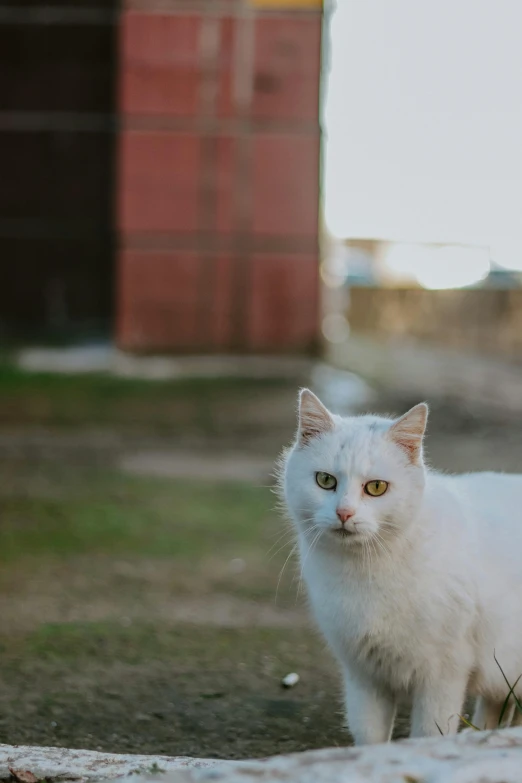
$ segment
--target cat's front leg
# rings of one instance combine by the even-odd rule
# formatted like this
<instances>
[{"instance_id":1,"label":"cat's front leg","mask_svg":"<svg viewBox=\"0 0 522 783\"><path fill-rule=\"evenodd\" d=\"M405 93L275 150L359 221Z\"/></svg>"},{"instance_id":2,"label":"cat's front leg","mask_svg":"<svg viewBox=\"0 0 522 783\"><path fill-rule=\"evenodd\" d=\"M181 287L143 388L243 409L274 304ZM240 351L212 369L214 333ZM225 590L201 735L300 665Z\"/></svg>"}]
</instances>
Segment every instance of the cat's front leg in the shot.
<instances>
[{"instance_id":1,"label":"cat's front leg","mask_svg":"<svg viewBox=\"0 0 522 783\"><path fill-rule=\"evenodd\" d=\"M379 687L368 678L345 667L344 672L344 682L346 717L348 726L356 745L374 744L388 742L391 737L396 709L396 702L392 695Z\"/></svg>"},{"instance_id":2,"label":"cat's front leg","mask_svg":"<svg viewBox=\"0 0 522 783\"><path fill-rule=\"evenodd\" d=\"M424 737L437 736L456 733L459 727L468 679L468 671L464 670L445 678L442 674L439 678L428 679L414 690L410 737Z\"/></svg>"}]
</instances>

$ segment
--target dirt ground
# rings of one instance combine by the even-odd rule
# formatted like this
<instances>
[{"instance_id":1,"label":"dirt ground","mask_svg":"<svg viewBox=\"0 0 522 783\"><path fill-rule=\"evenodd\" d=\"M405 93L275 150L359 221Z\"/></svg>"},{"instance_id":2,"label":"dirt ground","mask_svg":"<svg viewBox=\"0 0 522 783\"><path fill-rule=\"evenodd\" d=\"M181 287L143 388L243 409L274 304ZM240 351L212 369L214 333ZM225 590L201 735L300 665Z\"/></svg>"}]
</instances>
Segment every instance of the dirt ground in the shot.
<instances>
[{"instance_id":1,"label":"dirt ground","mask_svg":"<svg viewBox=\"0 0 522 783\"><path fill-rule=\"evenodd\" d=\"M0 372L0 618L0 742L209 757L247 758L349 743L349 735L343 730L338 677L334 663L309 624L293 561L279 577L291 548L291 536L274 509L269 466L294 429L295 392L300 383L247 381L155 383L23 375L4 367ZM446 470L497 469L522 472L522 424L434 401L427 447L433 465ZM382 393L373 409L401 412L418 400L392 400ZM168 470L149 473L144 454L161 454ZM237 476L215 469L220 481L208 474L212 458L217 465L238 463ZM281 678L292 670L300 674L300 683L290 691L281 688ZM191 460L180 470L179 454L190 450ZM403 734L407 724L401 719L397 734ZM204 468L198 476L198 453Z\"/></svg>"}]
</instances>

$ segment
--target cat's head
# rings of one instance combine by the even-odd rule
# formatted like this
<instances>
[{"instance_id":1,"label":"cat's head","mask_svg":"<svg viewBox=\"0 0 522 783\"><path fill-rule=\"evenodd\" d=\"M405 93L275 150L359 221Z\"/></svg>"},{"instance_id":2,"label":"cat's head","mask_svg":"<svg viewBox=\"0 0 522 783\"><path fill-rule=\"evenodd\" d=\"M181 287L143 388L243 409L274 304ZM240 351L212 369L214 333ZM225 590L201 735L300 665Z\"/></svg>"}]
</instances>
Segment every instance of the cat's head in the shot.
<instances>
[{"instance_id":1,"label":"cat's head","mask_svg":"<svg viewBox=\"0 0 522 783\"><path fill-rule=\"evenodd\" d=\"M425 470L423 458L423 440L429 408L422 402L398 419L389 419L375 416L341 417L331 413L310 390L305 389L300 392L298 426L295 443L284 459L282 480L285 503L299 530L313 538L320 532L322 544L354 547L373 539L375 544L398 537L410 525L421 502L425 481Z\"/></svg>"}]
</instances>

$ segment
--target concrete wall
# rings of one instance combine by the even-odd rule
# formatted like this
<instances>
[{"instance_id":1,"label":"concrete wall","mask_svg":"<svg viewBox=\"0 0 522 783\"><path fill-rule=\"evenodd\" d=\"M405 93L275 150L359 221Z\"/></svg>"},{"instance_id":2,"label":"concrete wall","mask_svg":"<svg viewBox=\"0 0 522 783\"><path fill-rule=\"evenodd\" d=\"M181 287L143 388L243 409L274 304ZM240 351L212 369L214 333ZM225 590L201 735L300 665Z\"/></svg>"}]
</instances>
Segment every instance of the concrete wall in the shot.
<instances>
[{"instance_id":1,"label":"concrete wall","mask_svg":"<svg viewBox=\"0 0 522 783\"><path fill-rule=\"evenodd\" d=\"M351 289L348 317L352 333L384 340L412 339L436 346L460 351L522 362L522 290L516 289L505 290L493 289L431 291L422 289L379 289L362 287Z\"/></svg>"}]
</instances>

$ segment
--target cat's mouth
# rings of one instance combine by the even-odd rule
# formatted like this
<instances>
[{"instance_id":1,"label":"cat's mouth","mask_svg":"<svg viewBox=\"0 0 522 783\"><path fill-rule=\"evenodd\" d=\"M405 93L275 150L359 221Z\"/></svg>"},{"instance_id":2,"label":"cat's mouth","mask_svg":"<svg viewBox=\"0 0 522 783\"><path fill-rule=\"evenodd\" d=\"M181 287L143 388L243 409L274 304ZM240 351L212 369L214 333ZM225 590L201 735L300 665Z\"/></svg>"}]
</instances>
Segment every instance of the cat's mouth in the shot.
<instances>
[{"instance_id":1,"label":"cat's mouth","mask_svg":"<svg viewBox=\"0 0 522 783\"><path fill-rule=\"evenodd\" d=\"M333 528L332 532L336 535L342 538L347 538L355 535L355 531L353 531L349 530L344 527L335 527L337 528Z\"/></svg>"}]
</instances>

